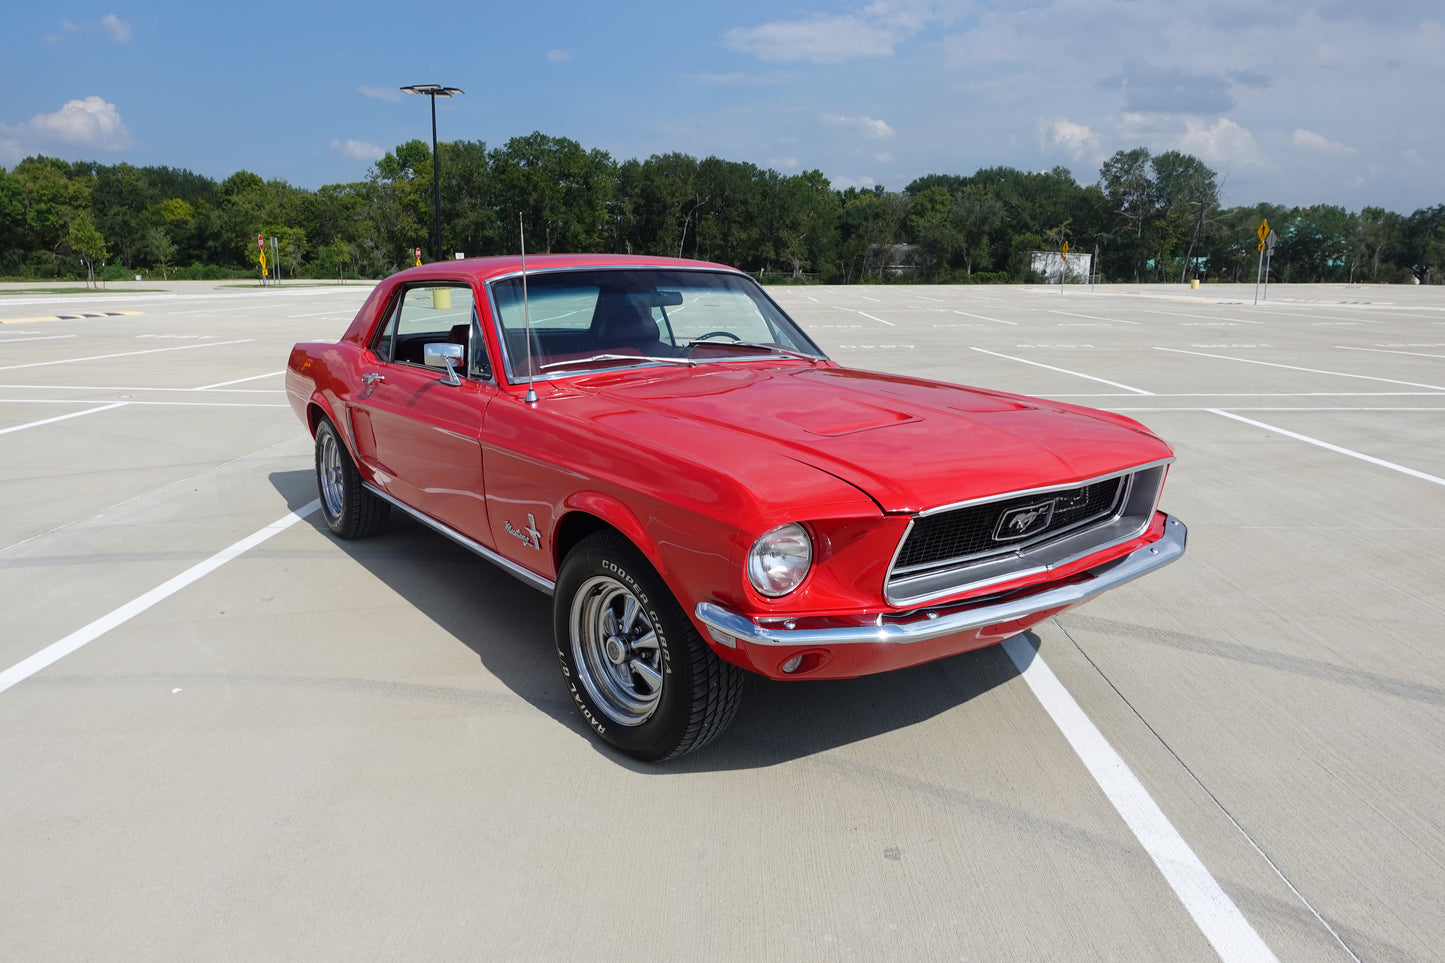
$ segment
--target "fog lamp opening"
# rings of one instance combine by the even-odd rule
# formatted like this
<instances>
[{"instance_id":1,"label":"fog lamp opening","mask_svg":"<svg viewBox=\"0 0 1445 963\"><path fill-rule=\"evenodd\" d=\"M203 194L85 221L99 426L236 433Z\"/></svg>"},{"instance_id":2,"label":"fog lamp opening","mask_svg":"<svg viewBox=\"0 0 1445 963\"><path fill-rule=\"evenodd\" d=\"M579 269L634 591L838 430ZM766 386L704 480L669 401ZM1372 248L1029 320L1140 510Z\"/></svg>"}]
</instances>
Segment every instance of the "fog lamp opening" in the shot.
<instances>
[{"instance_id":1,"label":"fog lamp opening","mask_svg":"<svg viewBox=\"0 0 1445 963\"><path fill-rule=\"evenodd\" d=\"M779 672L784 675L795 676L803 675L816 671L824 666L831 659L831 653L824 649L814 649L796 653L783 660L778 667Z\"/></svg>"}]
</instances>

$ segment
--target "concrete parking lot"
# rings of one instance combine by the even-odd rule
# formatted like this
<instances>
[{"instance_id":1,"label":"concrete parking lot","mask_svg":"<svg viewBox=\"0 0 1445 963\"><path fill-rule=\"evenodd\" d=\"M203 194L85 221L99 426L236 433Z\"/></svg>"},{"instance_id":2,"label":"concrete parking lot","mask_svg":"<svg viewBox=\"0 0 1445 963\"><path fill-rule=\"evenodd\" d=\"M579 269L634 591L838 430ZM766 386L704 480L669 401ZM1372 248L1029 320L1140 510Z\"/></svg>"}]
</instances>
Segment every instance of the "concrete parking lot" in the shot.
<instances>
[{"instance_id":1,"label":"concrete parking lot","mask_svg":"<svg viewBox=\"0 0 1445 963\"><path fill-rule=\"evenodd\" d=\"M876 960L1439 959L1445 936L1445 577L1445 288L1274 285L1257 305L1252 286L780 287L772 293L838 361L1051 397L1130 414L1169 440L1178 452L1162 504L1191 528L1185 559L1000 646L898 673L844 682L750 683L737 723L706 749L669 765L637 765L598 745L575 714L554 663L548 599L405 518L372 539L338 542L315 514L311 440L284 401L281 373L292 342L340 336L369 287L136 283L85 294L0 286L0 960L314 959Z\"/></svg>"}]
</instances>

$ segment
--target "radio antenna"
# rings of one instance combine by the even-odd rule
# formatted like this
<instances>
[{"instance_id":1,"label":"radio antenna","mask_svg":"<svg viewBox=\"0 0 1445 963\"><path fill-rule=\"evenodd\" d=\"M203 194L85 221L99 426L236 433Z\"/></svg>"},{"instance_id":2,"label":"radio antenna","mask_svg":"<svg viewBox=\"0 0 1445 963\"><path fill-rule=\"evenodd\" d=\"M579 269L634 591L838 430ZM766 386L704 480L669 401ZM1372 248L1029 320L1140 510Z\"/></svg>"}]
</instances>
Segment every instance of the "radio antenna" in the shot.
<instances>
[{"instance_id":1,"label":"radio antenna","mask_svg":"<svg viewBox=\"0 0 1445 963\"><path fill-rule=\"evenodd\" d=\"M534 404L539 400L534 387L535 371L533 363L531 330L527 288L527 282L525 252L525 239L523 215L519 212L519 237L521 253L521 275L523 291L524 323L524 331L527 348L528 388L524 401L529 404Z\"/></svg>"}]
</instances>

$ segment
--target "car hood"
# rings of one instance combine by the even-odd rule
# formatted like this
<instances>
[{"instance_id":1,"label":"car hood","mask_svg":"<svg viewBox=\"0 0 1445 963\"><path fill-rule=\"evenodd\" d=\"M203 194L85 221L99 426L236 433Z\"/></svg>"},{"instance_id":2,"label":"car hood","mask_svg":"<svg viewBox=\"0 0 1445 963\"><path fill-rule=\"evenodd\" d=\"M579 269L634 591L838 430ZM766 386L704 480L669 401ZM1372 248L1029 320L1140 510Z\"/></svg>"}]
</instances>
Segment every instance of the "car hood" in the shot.
<instances>
[{"instance_id":1,"label":"car hood","mask_svg":"<svg viewBox=\"0 0 1445 963\"><path fill-rule=\"evenodd\" d=\"M588 379L575 385L607 409L628 411L631 430L640 434L651 417L696 425L694 443L742 462L763 451L779 454L833 475L864 492L886 512L905 512L1042 486L1078 482L1173 457L1169 446L1133 420L1091 409L928 380L836 367L793 367L721 364L640 377L636 374Z\"/></svg>"}]
</instances>

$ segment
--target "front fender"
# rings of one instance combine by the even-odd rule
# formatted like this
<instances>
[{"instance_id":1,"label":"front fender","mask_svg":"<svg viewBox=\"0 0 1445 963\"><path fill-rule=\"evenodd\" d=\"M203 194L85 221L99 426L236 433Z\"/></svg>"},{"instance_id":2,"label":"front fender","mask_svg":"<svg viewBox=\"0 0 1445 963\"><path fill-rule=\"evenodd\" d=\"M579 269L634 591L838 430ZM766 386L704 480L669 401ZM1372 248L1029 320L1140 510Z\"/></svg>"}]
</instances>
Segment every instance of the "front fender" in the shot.
<instances>
[{"instance_id":1,"label":"front fender","mask_svg":"<svg viewBox=\"0 0 1445 963\"><path fill-rule=\"evenodd\" d=\"M568 526L567 517L579 511L593 517L618 531L643 553L656 571L666 579L666 563L656 543L649 534L647 528L631 508L617 497L593 490L573 492L564 501L555 524L556 532L563 532ZM572 547L554 536L553 543L557 557L553 560L559 572L566 551Z\"/></svg>"}]
</instances>

